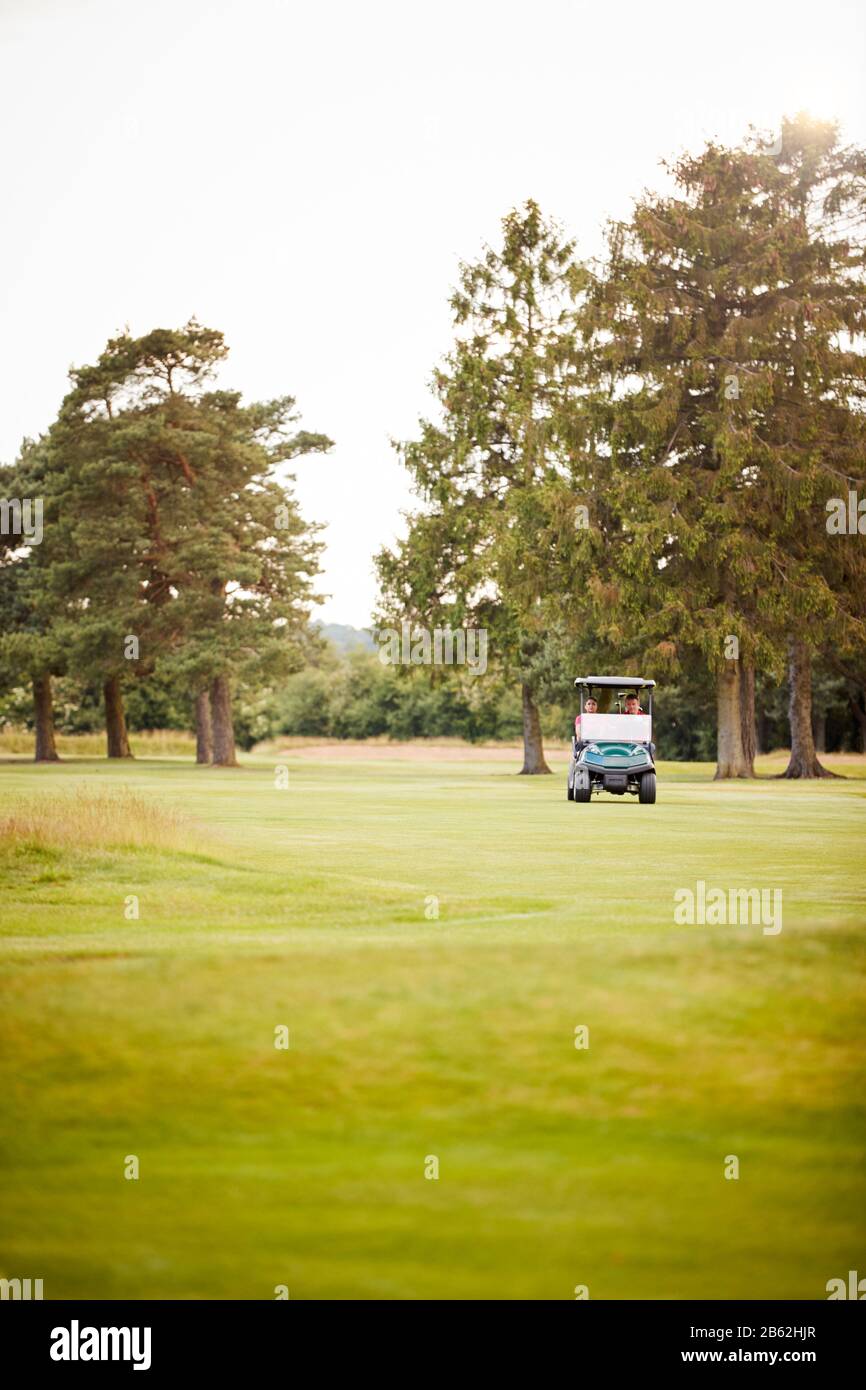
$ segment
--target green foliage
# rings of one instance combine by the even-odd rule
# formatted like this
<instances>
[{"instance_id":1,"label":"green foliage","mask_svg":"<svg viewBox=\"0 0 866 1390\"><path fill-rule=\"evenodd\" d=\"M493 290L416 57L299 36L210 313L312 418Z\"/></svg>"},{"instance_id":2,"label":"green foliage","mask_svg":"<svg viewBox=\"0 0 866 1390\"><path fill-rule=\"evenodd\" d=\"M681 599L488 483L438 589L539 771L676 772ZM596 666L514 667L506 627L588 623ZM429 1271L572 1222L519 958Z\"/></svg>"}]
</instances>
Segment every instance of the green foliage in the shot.
<instances>
[{"instance_id":1,"label":"green foliage","mask_svg":"<svg viewBox=\"0 0 866 1390\"><path fill-rule=\"evenodd\" d=\"M96 366L73 371L73 385L49 437L47 482L62 520L46 550L48 593L67 604L69 645L76 665L89 674L146 674L160 663L185 676L191 690L225 671L259 683L300 664L299 645L305 632L318 545L299 513L282 466L298 454L330 448L330 440L295 429L297 418L292 397L244 406L238 393L205 389L214 366L227 352L220 334L192 322L179 332L158 330L138 340L125 336L111 341ZM134 668L124 660L124 635L137 635L141 654Z\"/></svg>"},{"instance_id":2,"label":"green foliage","mask_svg":"<svg viewBox=\"0 0 866 1390\"><path fill-rule=\"evenodd\" d=\"M566 407L576 388L573 369L575 305L586 278L570 243L531 200L503 220L501 248L487 248L480 262L461 265L459 286L451 298L455 345L432 379L440 410L437 422L421 421L417 438L398 447L424 507L409 518L409 536L392 551L382 551L376 559L382 587L382 609L389 622L405 618L432 626L470 624L487 629L491 658L505 675L530 683L538 677L536 658L542 626L536 607L548 581L548 551L536 533L543 490L557 476L569 443Z\"/></svg>"},{"instance_id":3,"label":"green foliage","mask_svg":"<svg viewBox=\"0 0 866 1390\"><path fill-rule=\"evenodd\" d=\"M68 669L82 687L99 686L110 678L122 677L131 692L142 681L147 687L128 700L132 727L175 724L195 692L217 675L227 675L248 702L277 678L299 668L314 642L307 627L319 549L316 532L300 515L285 466L293 457L330 448L329 439L299 429L292 397L244 405L236 392L209 390L213 368L227 353L221 334L192 322L179 331L158 330L136 340L127 335L111 340L96 364L71 371L72 386L48 435L36 444L27 444L3 486L45 500L43 543L24 551L0 553L1 683L14 684L47 670L55 674ZM247 711L241 737L252 742L263 721ZM128 638L137 640L137 654L131 654Z\"/></svg>"},{"instance_id":4,"label":"green foliage","mask_svg":"<svg viewBox=\"0 0 866 1390\"><path fill-rule=\"evenodd\" d=\"M420 738L463 738L471 742L519 738L522 729L520 701L512 686L499 681L482 681L478 684L454 676L431 683L425 671L403 672L381 663L376 655L353 650L346 659L325 669L310 668L289 678L272 702L271 732L275 734L352 739L386 737L397 740ZM550 727L565 737L568 725L560 710L549 709Z\"/></svg>"},{"instance_id":5,"label":"green foliage","mask_svg":"<svg viewBox=\"0 0 866 1390\"><path fill-rule=\"evenodd\" d=\"M301 429L293 397L245 404L238 393L214 388L213 374L228 352L221 333L198 324L113 338L95 363L75 369L56 422L0 474L0 494L44 500L44 542L30 547L0 535L0 709L17 718L33 679L54 676L58 727L91 728L102 682L122 677L131 727L189 726L191 697L221 676L235 693L237 732L243 746L278 731L343 736L511 738L534 703L554 735L569 729L578 670L626 668L658 679L672 715L664 739L680 758L709 754L712 684L733 635L746 668L757 668L762 740L785 742L780 682L790 635L804 636L817 659L818 691L829 744L866 741L866 552L861 535L829 534L825 508L832 498L866 497L866 235L866 154L842 143L835 127L798 117L783 124L781 153L773 158L754 135L737 148L710 146L671 165L672 191L639 198L631 216L610 226L605 256L592 268L578 262L574 245L531 199L503 219L501 241L461 269L451 301L454 346L432 377L438 413L398 448L418 498L404 541L379 553L380 623L487 629L489 672L482 684L439 673L386 671L364 650L337 664L309 625L320 549L317 527L301 518L287 467L295 457L330 448L327 437ZM523 712L508 689L519 683L529 699Z\"/></svg>"},{"instance_id":6,"label":"green foliage","mask_svg":"<svg viewBox=\"0 0 866 1390\"><path fill-rule=\"evenodd\" d=\"M613 640L636 633L645 653L675 671L690 650L718 670L728 634L738 636L742 658L780 675L789 631L806 619L820 626L824 645L856 632L862 642L862 592L841 570L854 559L844 547L827 544L824 503L842 484L862 484L866 437L864 357L857 341L866 325L862 251L852 232L861 196L862 154L840 148L835 130L799 119L783 126L783 158L776 162L755 141L738 150L710 147L673 165L674 195L641 198L630 221L611 226L607 259L593 282L582 319L592 391L586 405L603 446L594 455L617 526L616 543L609 549L608 633Z\"/></svg>"}]
</instances>

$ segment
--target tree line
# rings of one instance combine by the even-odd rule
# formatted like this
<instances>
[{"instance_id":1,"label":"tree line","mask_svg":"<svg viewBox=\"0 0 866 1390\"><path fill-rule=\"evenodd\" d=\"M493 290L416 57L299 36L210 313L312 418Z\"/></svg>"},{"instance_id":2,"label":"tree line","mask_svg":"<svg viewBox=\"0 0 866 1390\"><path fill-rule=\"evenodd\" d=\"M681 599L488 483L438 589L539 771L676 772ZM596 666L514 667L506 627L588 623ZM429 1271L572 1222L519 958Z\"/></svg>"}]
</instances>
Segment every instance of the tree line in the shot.
<instances>
[{"instance_id":1,"label":"tree line","mask_svg":"<svg viewBox=\"0 0 866 1390\"><path fill-rule=\"evenodd\" d=\"M842 143L837 127L799 117L783 124L781 152L771 154L754 132L736 149L710 145L667 166L672 191L640 197L630 217L608 225L604 254L591 264L578 259L574 243L531 200L504 218L501 244L462 268L451 302L455 344L432 378L440 412L398 447L420 501L404 540L376 557L382 587L381 620L486 627L502 675L522 690L525 774L546 772L538 707L568 675L621 670L685 684L711 676L716 691L717 777L752 776L757 743L756 672L789 679L790 777L826 776L813 744L812 665L818 661L849 686L852 716L863 726L866 677L866 474L864 232L866 152Z\"/></svg>"},{"instance_id":2,"label":"tree line","mask_svg":"<svg viewBox=\"0 0 866 1390\"><path fill-rule=\"evenodd\" d=\"M126 706L192 721L199 762L233 766L241 705L241 732L329 730L339 736L430 731L484 739L522 728L525 773L546 773L541 716L555 734L573 703L572 677L597 671L652 675L667 689L681 757L702 748L711 688L718 777L752 776L756 749L776 726L779 683L788 677L791 777L821 776L812 705L813 671L866 737L866 386L864 262L866 152L842 142L837 128L798 117L783 124L781 150L770 152L754 133L735 149L712 144L667 166L670 191L639 197L629 218L609 224L602 256L581 261L573 241L532 200L504 217L501 244L462 267L451 301L455 343L432 377L438 413L398 448L419 499L401 542L378 553L379 627L484 628L491 662L482 687L451 671L378 671L360 659L333 676L310 622L321 545L317 527L302 517L292 491L291 460L331 448L328 437L301 429L293 397L249 404L213 382L227 351L222 334L199 324L112 339L96 363L75 369L55 422L0 473L0 698L29 687L38 761L56 759L54 691L72 691L88 719L99 691L109 758L130 757ZM21 506L36 499L37 530ZM701 737L688 731L690 698Z\"/></svg>"},{"instance_id":3,"label":"tree line","mask_svg":"<svg viewBox=\"0 0 866 1390\"><path fill-rule=\"evenodd\" d=\"M342 739L386 738L390 740L459 738L474 744L519 740L522 732L522 700L520 687L492 675L490 679L460 679L456 672L434 681L422 670L406 673L381 663L375 653L360 649L341 654L328 644L302 671L290 676L266 697L240 709L242 735L249 743L286 735ZM716 754L715 691L711 673L696 671L686 679L667 681L655 691L655 737L659 758L677 761L711 762ZM814 741L817 751L866 751L866 744L851 709L846 679L818 671L815 681ZM765 753L786 747L789 737L787 689L758 672L756 679L756 750ZM569 739L575 712L575 694L571 684L572 668L566 664L556 693L551 682L539 701L539 717L546 739ZM151 728L166 727L163 711L154 709Z\"/></svg>"}]
</instances>

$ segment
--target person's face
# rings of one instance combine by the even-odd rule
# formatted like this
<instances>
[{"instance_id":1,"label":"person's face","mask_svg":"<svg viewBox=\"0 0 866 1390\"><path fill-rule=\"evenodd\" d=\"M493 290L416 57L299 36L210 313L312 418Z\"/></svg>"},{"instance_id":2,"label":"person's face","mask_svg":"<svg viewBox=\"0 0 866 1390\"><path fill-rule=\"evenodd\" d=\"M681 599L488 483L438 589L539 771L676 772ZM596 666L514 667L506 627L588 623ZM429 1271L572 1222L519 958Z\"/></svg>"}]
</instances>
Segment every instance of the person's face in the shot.
<instances>
[{"instance_id":1,"label":"person's face","mask_svg":"<svg viewBox=\"0 0 866 1390\"><path fill-rule=\"evenodd\" d=\"M636 696L628 696L625 705L626 712L632 714L637 713L639 707L639 703Z\"/></svg>"},{"instance_id":2,"label":"person's face","mask_svg":"<svg viewBox=\"0 0 866 1390\"><path fill-rule=\"evenodd\" d=\"M597 703L595 699L589 696L585 703L585 713L592 713L597 712Z\"/></svg>"}]
</instances>

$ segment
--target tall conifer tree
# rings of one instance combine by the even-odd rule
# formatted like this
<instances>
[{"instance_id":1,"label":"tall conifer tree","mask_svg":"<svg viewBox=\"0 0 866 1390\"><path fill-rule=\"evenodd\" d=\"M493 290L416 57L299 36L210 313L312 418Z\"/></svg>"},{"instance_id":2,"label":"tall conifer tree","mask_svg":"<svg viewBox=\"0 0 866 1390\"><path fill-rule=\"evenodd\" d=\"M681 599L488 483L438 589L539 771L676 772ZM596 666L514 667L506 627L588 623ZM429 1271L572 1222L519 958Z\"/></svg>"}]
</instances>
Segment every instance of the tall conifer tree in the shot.
<instances>
[{"instance_id":1,"label":"tall conifer tree","mask_svg":"<svg viewBox=\"0 0 866 1390\"><path fill-rule=\"evenodd\" d=\"M455 345L432 380L441 411L436 422L422 421L417 438L398 447L424 507L409 518L409 536L395 549L378 556L384 615L392 621L404 617L421 624L472 624L488 629L491 655L499 672L520 684L523 712L524 774L547 773L537 701L543 639L542 602L547 589L534 528L544 513L536 507L541 490L555 473L562 446L559 432L569 395L574 391L574 308L585 277L570 243L531 200L504 218L501 248L488 248L478 263L461 265L458 287L451 299Z\"/></svg>"}]
</instances>

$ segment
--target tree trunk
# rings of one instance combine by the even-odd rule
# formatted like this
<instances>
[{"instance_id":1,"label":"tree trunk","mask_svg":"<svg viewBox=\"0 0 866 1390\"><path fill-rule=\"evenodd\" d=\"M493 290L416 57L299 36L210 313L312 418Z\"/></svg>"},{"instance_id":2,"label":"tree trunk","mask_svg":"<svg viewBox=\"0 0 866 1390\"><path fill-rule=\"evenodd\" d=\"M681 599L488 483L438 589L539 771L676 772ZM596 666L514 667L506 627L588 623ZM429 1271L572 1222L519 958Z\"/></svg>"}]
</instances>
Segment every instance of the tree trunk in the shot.
<instances>
[{"instance_id":1,"label":"tree trunk","mask_svg":"<svg viewBox=\"0 0 866 1390\"><path fill-rule=\"evenodd\" d=\"M50 673L44 672L33 679L32 685L35 715L35 762L60 761L55 742L53 703Z\"/></svg>"},{"instance_id":2,"label":"tree trunk","mask_svg":"<svg viewBox=\"0 0 866 1390\"><path fill-rule=\"evenodd\" d=\"M755 671L753 666L741 660L739 666L742 746L744 755L750 776L754 776L754 761L757 750L757 728L755 706Z\"/></svg>"},{"instance_id":3,"label":"tree trunk","mask_svg":"<svg viewBox=\"0 0 866 1390\"><path fill-rule=\"evenodd\" d=\"M121 684L119 676L114 676L104 683L103 692L105 711L107 742L107 755L109 759L117 758L122 759L133 757L129 743L124 711Z\"/></svg>"},{"instance_id":4,"label":"tree trunk","mask_svg":"<svg viewBox=\"0 0 866 1390\"><path fill-rule=\"evenodd\" d=\"M547 766L544 756L542 736L538 710L528 685L524 683L522 689L524 760L520 775L531 775L550 774L551 769Z\"/></svg>"},{"instance_id":5,"label":"tree trunk","mask_svg":"<svg viewBox=\"0 0 866 1390\"><path fill-rule=\"evenodd\" d=\"M228 677L222 674L213 680L210 687L210 702L213 736L213 764L219 766L237 766L237 762L233 727L231 690Z\"/></svg>"},{"instance_id":6,"label":"tree trunk","mask_svg":"<svg viewBox=\"0 0 866 1390\"><path fill-rule=\"evenodd\" d=\"M208 690L204 689L196 695L194 703L194 710L196 734L196 764L209 764L213 757L213 731L211 713L210 696Z\"/></svg>"},{"instance_id":7,"label":"tree trunk","mask_svg":"<svg viewBox=\"0 0 866 1390\"><path fill-rule=\"evenodd\" d=\"M812 732L812 688L811 653L805 641L798 637L790 637L789 642L789 719L791 738L791 754L788 766L780 776L786 778L827 778L836 776L821 765L817 757Z\"/></svg>"},{"instance_id":8,"label":"tree trunk","mask_svg":"<svg viewBox=\"0 0 866 1390\"><path fill-rule=\"evenodd\" d=\"M744 724L742 690L743 679L739 661L727 660L718 677L717 693L717 765L715 780L754 777L754 768L748 750L744 745ZM751 722L747 710L746 719L747 725L753 723L754 713L752 706Z\"/></svg>"}]
</instances>

